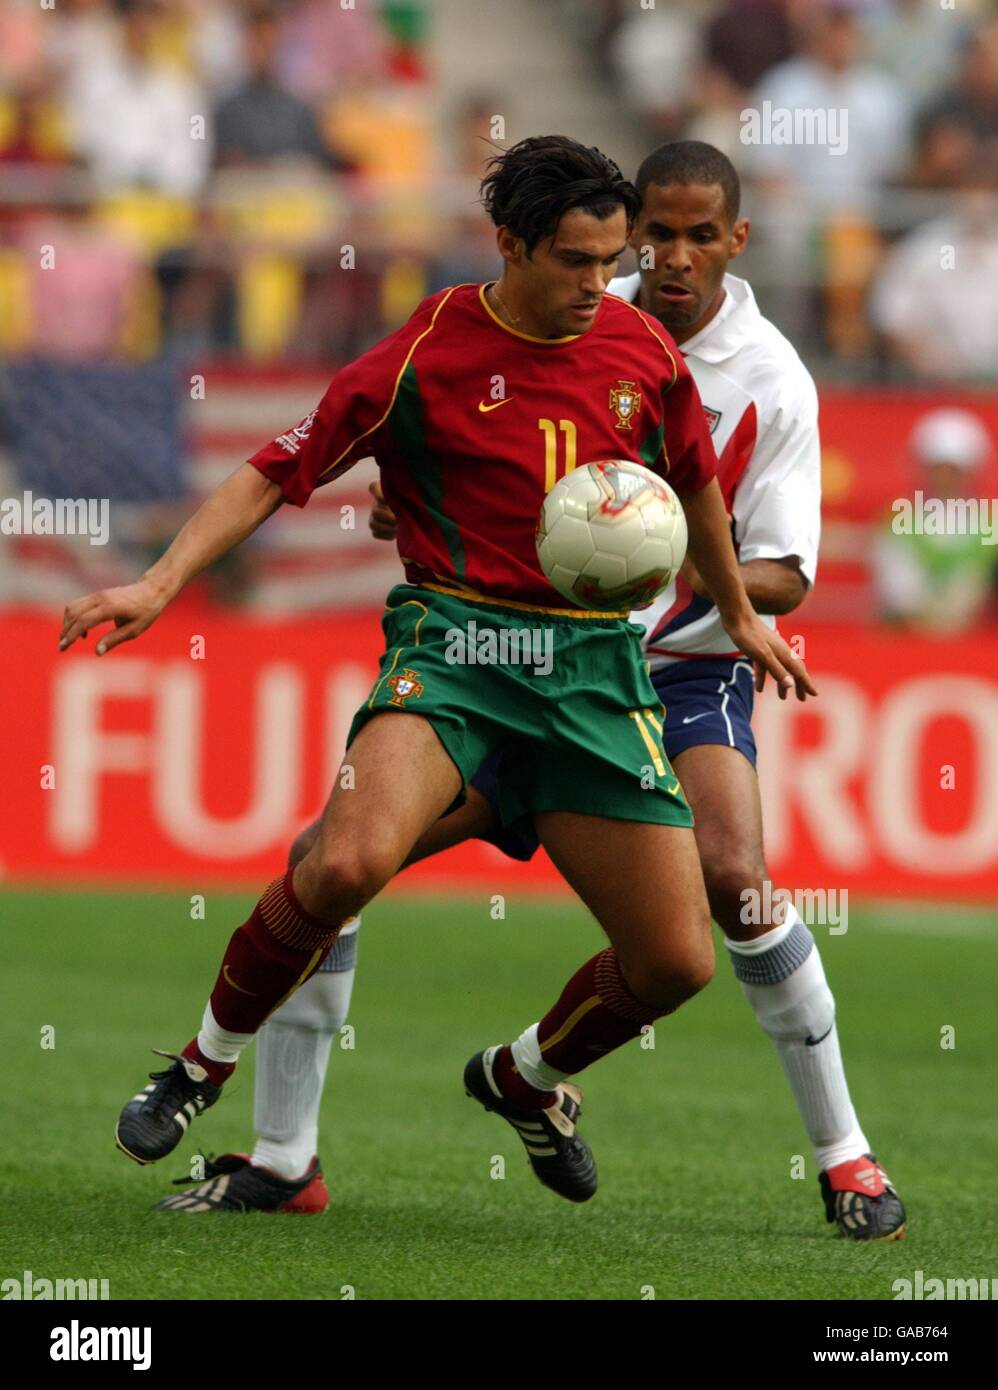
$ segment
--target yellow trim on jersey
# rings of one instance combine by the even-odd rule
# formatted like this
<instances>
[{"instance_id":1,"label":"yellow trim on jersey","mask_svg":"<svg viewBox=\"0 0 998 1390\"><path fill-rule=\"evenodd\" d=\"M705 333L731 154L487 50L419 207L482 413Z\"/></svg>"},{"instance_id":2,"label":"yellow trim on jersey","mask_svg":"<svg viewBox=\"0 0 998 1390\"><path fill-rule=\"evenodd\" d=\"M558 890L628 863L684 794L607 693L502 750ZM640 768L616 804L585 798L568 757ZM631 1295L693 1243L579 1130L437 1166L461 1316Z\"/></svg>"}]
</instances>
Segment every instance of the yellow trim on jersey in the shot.
<instances>
[{"instance_id":1,"label":"yellow trim on jersey","mask_svg":"<svg viewBox=\"0 0 998 1390\"><path fill-rule=\"evenodd\" d=\"M638 315L639 320L645 328L659 343L669 358L673 368L673 379L670 384L670 388L675 384L679 374L676 359L665 342L647 321L643 312L635 305L617 295L607 295L625 305Z\"/></svg>"},{"instance_id":2,"label":"yellow trim on jersey","mask_svg":"<svg viewBox=\"0 0 998 1390\"><path fill-rule=\"evenodd\" d=\"M555 338L546 338L534 336L518 330L505 323L495 312L488 303L485 292L491 285L498 283L497 281L483 283L479 288L479 297L486 311L496 324L509 333L521 339L538 344L555 345L574 341L582 335L576 334Z\"/></svg>"},{"instance_id":3,"label":"yellow trim on jersey","mask_svg":"<svg viewBox=\"0 0 998 1390\"><path fill-rule=\"evenodd\" d=\"M452 286L446 293L434 311L430 324L414 340L396 377L388 406L382 416L375 424L351 441L335 460L317 476L317 484L331 472L364 438L373 433L385 422L394 406L402 377L407 368L418 345L433 329L440 313L452 294L461 286Z\"/></svg>"},{"instance_id":4,"label":"yellow trim on jersey","mask_svg":"<svg viewBox=\"0 0 998 1390\"><path fill-rule=\"evenodd\" d=\"M578 608L555 608L502 598L486 596L472 589L424 581L415 581L420 587L463 599L469 602L498 606L515 610L558 616L588 619L625 619L629 617L629 612L591 611Z\"/></svg>"}]
</instances>

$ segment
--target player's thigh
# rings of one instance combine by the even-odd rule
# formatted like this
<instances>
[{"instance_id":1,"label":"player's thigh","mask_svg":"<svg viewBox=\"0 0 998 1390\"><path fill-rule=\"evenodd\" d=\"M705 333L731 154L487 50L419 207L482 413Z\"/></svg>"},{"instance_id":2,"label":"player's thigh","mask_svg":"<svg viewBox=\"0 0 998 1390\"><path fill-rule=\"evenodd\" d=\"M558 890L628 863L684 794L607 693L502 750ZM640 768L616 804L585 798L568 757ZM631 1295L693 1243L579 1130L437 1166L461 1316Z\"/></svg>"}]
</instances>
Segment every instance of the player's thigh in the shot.
<instances>
[{"instance_id":1,"label":"player's thigh","mask_svg":"<svg viewBox=\"0 0 998 1390\"><path fill-rule=\"evenodd\" d=\"M582 815L572 812L551 811L536 815L537 834L558 870L597 919L616 950L625 979L638 997L656 1003L656 996L674 989L680 994L692 994L705 985L713 973L714 953L702 873L693 833L686 827Z\"/></svg>"},{"instance_id":2,"label":"player's thigh","mask_svg":"<svg viewBox=\"0 0 998 1390\"><path fill-rule=\"evenodd\" d=\"M727 934L737 940L757 933L757 929L740 927L739 910L744 890L758 891L766 874L761 803L757 773L751 763L738 749L720 744L706 744L689 747L674 757L673 765L694 814L696 841L712 911Z\"/></svg>"},{"instance_id":3,"label":"player's thigh","mask_svg":"<svg viewBox=\"0 0 998 1390\"><path fill-rule=\"evenodd\" d=\"M495 808L489 800L473 787L469 785L466 790L466 801L455 810L441 817L420 835L405 861L406 866L437 854L456 845L494 830L499 826L499 819Z\"/></svg>"},{"instance_id":4,"label":"player's thigh","mask_svg":"<svg viewBox=\"0 0 998 1390\"><path fill-rule=\"evenodd\" d=\"M350 777L340 776L327 804L313 845L302 864L317 868L351 856L390 876L403 862L423 832L436 821L458 795L462 777L428 720L409 712L378 714L365 723L347 750L343 766L351 769Z\"/></svg>"},{"instance_id":5,"label":"player's thigh","mask_svg":"<svg viewBox=\"0 0 998 1390\"><path fill-rule=\"evenodd\" d=\"M480 792L469 786L465 803L456 810L439 818L419 838L407 856L403 867L432 856L467 840L497 829L499 821L495 808ZM304 828L295 838L289 850L289 865L294 866L304 858L318 837L322 822L321 817Z\"/></svg>"}]
</instances>

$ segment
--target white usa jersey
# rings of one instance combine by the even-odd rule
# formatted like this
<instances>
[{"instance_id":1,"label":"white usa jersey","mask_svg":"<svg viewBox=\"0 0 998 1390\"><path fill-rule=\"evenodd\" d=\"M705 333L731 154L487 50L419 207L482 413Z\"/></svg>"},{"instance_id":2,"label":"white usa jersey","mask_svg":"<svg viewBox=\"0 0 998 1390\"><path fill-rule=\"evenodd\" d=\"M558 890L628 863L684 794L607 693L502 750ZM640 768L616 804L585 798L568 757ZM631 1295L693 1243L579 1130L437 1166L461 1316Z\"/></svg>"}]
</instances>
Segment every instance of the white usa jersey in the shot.
<instances>
[{"instance_id":1,"label":"white usa jersey","mask_svg":"<svg viewBox=\"0 0 998 1390\"><path fill-rule=\"evenodd\" d=\"M760 312L748 282L728 274L724 278L725 297L717 314L700 332L680 346L704 404L719 463L717 477L733 526L733 538L740 562L796 556L809 586L815 581L820 524L820 458L817 395L813 380L791 344ZM653 669L682 660L738 656L710 599L695 595L684 579L678 578L651 607L632 613L632 619L646 628L645 649ZM612 281L608 291L633 302L637 299L640 278L638 273ZM775 617L762 615L768 625L775 628Z\"/></svg>"}]
</instances>

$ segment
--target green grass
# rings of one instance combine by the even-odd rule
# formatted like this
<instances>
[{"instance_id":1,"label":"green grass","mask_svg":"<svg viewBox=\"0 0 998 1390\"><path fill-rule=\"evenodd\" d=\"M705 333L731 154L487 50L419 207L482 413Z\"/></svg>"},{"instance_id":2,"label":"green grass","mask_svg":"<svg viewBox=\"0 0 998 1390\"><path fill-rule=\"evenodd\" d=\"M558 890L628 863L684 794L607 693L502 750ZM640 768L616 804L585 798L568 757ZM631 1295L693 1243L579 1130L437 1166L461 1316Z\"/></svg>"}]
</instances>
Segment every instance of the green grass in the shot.
<instances>
[{"instance_id":1,"label":"green grass","mask_svg":"<svg viewBox=\"0 0 998 1390\"><path fill-rule=\"evenodd\" d=\"M906 1241L868 1247L844 1242L824 1223L812 1158L775 1056L744 1004L723 951L712 987L658 1028L655 1051L632 1044L587 1072L585 1130L600 1163L601 1193L583 1209L561 1202L535 1182L512 1130L465 1099L460 1081L464 1060L484 1044L509 1038L542 1013L576 965L600 946L600 935L581 909L553 901L507 899L506 921L491 921L488 898L439 901L392 893L365 914L354 1003L355 1049L333 1051L320 1146L334 1201L324 1217L229 1216L197 1218L149 1212L150 1205L186 1167L195 1142L154 1168L138 1169L114 1149L112 1134L117 1111L144 1082L152 1046L178 1048L193 1034L227 934L252 902L247 896L212 895L205 922L191 923L184 895L9 892L0 895L4 965L4 1141L0 1163L0 1276L109 1278L112 1298L339 1298L347 1285L362 1299L639 1298L649 1284L658 1298L891 1298L893 1278L996 1276L992 1241L981 1222L993 1173L994 981L998 973L998 942L984 914L938 909L852 911L848 935L821 939L858 1115L910 1208ZM197 1124L196 1143L212 1153L249 1146L253 1061L245 1061L218 1107ZM806 1180L790 1178L794 1154L806 1154ZM954 1025L956 1048L940 1048L940 1028ZM495 1154L507 1159L504 1181L489 1177ZM55 1028L55 1048L39 1046L45 1025Z\"/></svg>"}]
</instances>

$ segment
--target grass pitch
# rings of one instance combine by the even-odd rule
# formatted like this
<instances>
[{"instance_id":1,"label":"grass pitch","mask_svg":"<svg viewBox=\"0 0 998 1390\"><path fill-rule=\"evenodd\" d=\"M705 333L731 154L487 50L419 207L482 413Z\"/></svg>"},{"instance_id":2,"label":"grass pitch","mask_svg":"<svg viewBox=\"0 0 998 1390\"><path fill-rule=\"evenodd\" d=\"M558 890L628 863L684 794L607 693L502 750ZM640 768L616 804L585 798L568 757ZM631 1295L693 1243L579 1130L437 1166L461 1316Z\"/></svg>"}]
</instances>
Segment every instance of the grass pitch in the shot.
<instances>
[{"instance_id":1,"label":"grass pitch","mask_svg":"<svg viewBox=\"0 0 998 1390\"><path fill-rule=\"evenodd\" d=\"M492 921L487 898L442 901L395 891L365 913L353 1010L354 1048L334 1047L322 1119L321 1152L333 1201L324 1217L169 1215L148 1210L198 1151L245 1150L251 1143L252 1054L173 1157L141 1170L114 1149L113 1131L119 1109L158 1064L149 1048L179 1049L195 1030L225 939L253 904L251 896L211 895L205 922L192 922L184 895L9 892L0 895L5 987L0 1023L4 1062L0 1277L108 1278L112 1298L421 1299L892 1298L895 1277L996 1277L994 1246L983 1221L995 1164L993 1097L998 940L990 914L945 908L852 910L847 935L817 934L838 1007L844 1053L859 1117L909 1208L909 1233L904 1242L865 1246L843 1241L824 1221L812 1158L774 1052L744 1004L722 947L716 979L705 993L657 1027L654 1050L632 1044L586 1072L584 1131L600 1164L601 1192L587 1207L574 1208L539 1186L511 1129L464 1097L460 1074L468 1056L483 1045L509 1039L544 1011L576 966L603 940L582 908L559 901L507 898L505 921ZM804 1155L805 1179L791 1177L794 1155Z\"/></svg>"}]
</instances>

